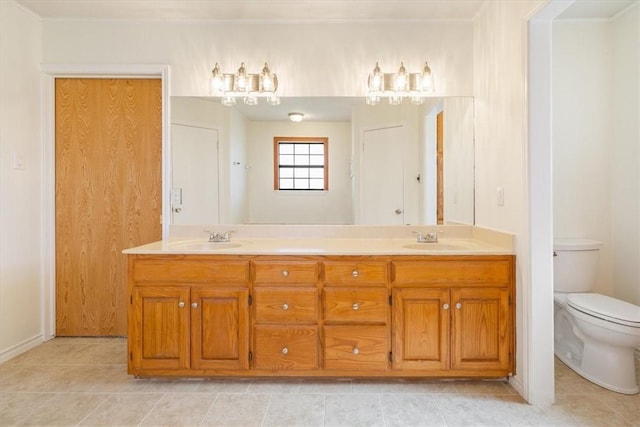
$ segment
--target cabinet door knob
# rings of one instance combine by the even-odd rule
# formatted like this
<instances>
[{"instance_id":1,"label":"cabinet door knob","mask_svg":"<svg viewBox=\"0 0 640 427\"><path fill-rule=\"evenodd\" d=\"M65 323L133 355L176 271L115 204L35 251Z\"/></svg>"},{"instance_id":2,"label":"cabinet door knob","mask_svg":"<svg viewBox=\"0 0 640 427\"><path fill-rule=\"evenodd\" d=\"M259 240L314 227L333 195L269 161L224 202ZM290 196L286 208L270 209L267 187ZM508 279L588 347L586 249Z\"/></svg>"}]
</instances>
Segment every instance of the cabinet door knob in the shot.
<instances>
[{"instance_id":1,"label":"cabinet door knob","mask_svg":"<svg viewBox=\"0 0 640 427\"><path fill-rule=\"evenodd\" d=\"M459 302L455 304L456 308L456 309L460 309L462 306L463 305Z\"/></svg>"},{"instance_id":2,"label":"cabinet door knob","mask_svg":"<svg viewBox=\"0 0 640 427\"><path fill-rule=\"evenodd\" d=\"M360 275L359 274L358 270L353 270L352 272L352 276L355 278L356 278Z\"/></svg>"},{"instance_id":3,"label":"cabinet door knob","mask_svg":"<svg viewBox=\"0 0 640 427\"><path fill-rule=\"evenodd\" d=\"M359 350L358 348L354 348L352 352L353 352L354 355L358 355L359 354Z\"/></svg>"},{"instance_id":4,"label":"cabinet door knob","mask_svg":"<svg viewBox=\"0 0 640 427\"><path fill-rule=\"evenodd\" d=\"M444 305L443 303L443 308L444 310L448 310L449 308L449 304L445 303Z\"/></svg>"},{"instance_id":5,"label":"cabinet door knob","mask_svg":"<svg viewBox=\"0 0 640 427\"><path fill-rule=\"evenodd\" d=\"M281 350L281 353L285 355L288 354L288 349L287 347L283 347Z\"/></svg>"},{"instance_id":6,"label":"cabinet door knob","mask_svg":"<svg viewBox=\"0 0 640 427\"><path fill-rule=\"evenodd\" d=\"M352 308L354 310L358 310L359 308L359 304L357 303L353 303Z\"/></svg>"},{"instance_id":7,"label":"cabinet door knob","mask_svg":"<svg viewBox=\"0 0 640 427\"><path fill-rule=\"evenodd\" d=\"M284 277L288 277L289 273L287 270L283 270L282 272L282 276Z\"/></svg>"},{"instance_id":8,"label":"cabinet door knob","mask_svg":"<svg viewBox=\"0 0 640 427\"><path fill-rule=\"evenodd\" d=\"M193 302L191 305L192 308L194 309L198 308L198 304L197 302Z\"/></svg>"},{"instance_id":9,"label":"cabinet door knob","mask_svg":"<svg viewBox=\"0 0 640 427\"><path fill-rule=\"evenodd\" d=\"M286 303L285 302L282 306L282 309L286 311L287 310L289 309L289 305Z\"/></svg>"},{"instance_id":10,"label":"cabinet door knob","mask_svg":"<svg viewBox=\"0 0 640 427\"><path fill-rule=\"evenodd\" d=\"M181 300L178 304L179 309L180 308L183 308L185 305L186 304L182 301Z\"/></svg>"}]
</instances>

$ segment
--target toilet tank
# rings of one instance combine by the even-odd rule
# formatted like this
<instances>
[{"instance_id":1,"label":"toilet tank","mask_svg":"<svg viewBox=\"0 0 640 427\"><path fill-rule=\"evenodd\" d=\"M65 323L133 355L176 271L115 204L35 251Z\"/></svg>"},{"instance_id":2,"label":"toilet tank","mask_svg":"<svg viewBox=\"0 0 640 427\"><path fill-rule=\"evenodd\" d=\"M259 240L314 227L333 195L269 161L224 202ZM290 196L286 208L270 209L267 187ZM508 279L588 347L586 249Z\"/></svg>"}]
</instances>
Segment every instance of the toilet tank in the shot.
<instances>
[{"instance_id":1,"label":"toilet tank","mask_svg":"<svg viewBox=\"0 0 640 427\"><path fill-rule=\"evenodd\" d=\"M602 246L602 242L586 239L572 239L567 238L554 240L554 292L588 292L592 291L596 283L599 251Z\"/></svg>"}]
</instances>

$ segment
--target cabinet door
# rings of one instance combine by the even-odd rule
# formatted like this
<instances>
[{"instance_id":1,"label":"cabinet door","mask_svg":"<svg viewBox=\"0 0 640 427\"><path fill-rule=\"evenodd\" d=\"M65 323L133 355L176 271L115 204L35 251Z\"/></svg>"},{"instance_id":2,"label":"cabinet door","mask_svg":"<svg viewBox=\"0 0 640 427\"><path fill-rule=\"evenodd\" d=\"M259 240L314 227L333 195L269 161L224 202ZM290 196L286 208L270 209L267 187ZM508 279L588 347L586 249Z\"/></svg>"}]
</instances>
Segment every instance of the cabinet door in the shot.
<instances>
[{"instance_id":1,"label":"cabinet door","mask_svg":"<svg viewBox=\"0 0 640 427\"><path fill-rule=\"evenodd\" d=\"M392 320L393 342L393 368L404 370L444 370L449 368L450 311L449 302L449 290L438 288L404 288L393 290Z\"/></svg>"},{"instance_id":2,"label":"cabinet door","mask_svg":"<svg viewBox=\"0 0 640 427\"><path fill-rule=\"evenodd\" d=\"M451 290L453 328L452 329L452 369L481 370L487 372L491 370L504 370L505 375L509 373L511 364L510 359L511 341L510 343L509 292L507 288L462 288Z\"/></svg>"},{"instance_id":3,"label":"cabinet door","mask_svg":"<svg viewBox=\"0 0 640 427\"><path fill-rule=\"evenodd\" d=\"M192 303L190 308L192 316L191 340L192 344L192 369L248 369L249 363L249 328L248 289L192 289L191 296Z\"/></svg>"},{"instance_id":4,"label":"cabinet door","mask_svg":"<svg viewBox=\"0 0 640 427\"><path fill-rule=\"evenodd\" d=\"M130 337L131 359L134 369L180 369L189 367L189 287L142 287L133 289L132 309L133 331L133 338Z\"/></svg>"}]
</instances>

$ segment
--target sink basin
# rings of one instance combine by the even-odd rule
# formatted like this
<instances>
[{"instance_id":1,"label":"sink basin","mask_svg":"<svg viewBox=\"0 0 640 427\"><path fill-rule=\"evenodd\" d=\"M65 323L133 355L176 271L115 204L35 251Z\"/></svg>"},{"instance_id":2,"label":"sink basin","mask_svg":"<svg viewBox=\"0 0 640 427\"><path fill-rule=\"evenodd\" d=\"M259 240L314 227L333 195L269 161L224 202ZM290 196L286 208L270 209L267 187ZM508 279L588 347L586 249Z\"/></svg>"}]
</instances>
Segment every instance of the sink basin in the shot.
<instances>
[{"instance_id":1,"label":"sink basin","mask_svg":"<svg viewBox=\"0 0 640 427\"><path fill-rule=\"evenodd\" d=\"M451 243L418 243L405 245L403 247L407 249L418 250L430 251L451 250L458 250L469 249L468 245L455 244Z\"/></svg>"},{"instance_id":2,"label":"sink basin","mask_svg":"<svg viewBox=\"0 0 640 427\"><path fill-rule=\"evenodd\" d=\"M190 251L200 251L223 250L237 248L241 247L243 245L239 243L229 242L177 242L169 244L169 248Z\"/></svg>"}]
</instances>

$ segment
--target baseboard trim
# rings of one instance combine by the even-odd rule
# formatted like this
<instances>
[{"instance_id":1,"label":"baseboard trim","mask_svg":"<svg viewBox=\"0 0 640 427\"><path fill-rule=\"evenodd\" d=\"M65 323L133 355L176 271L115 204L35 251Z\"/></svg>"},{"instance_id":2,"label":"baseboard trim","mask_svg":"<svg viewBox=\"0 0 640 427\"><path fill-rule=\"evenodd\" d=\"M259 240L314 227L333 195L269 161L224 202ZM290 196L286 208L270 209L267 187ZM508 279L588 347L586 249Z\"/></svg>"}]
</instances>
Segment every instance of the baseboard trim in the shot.
<instances>
[{"instance_id":1,"label":"baseboard trim","mask_svg":"<svg viewBox=\"0 0 640 427\"><path fill-rule=\"evenodd\" d=\"M526 400L528 400L528 396L526 396L523 382L522 382L520 377L516 375L509 378L509 383L515 390L517 392Z\"/></svg>"},{"instance_id":2,"label":"baseboard trim","mask_svg":"<svg viewBox=\"0 0 640 427\"><path fill-rule=\"evenodd\" d=\"M36 347L44 342L43 334L39 334L35 336L15 345L8 348L8 349L0 351L0 364L1 364L31 349Z\"/></svg>"}]
</instances>

